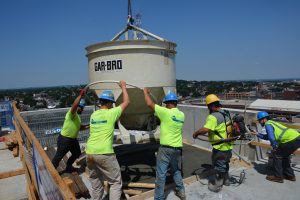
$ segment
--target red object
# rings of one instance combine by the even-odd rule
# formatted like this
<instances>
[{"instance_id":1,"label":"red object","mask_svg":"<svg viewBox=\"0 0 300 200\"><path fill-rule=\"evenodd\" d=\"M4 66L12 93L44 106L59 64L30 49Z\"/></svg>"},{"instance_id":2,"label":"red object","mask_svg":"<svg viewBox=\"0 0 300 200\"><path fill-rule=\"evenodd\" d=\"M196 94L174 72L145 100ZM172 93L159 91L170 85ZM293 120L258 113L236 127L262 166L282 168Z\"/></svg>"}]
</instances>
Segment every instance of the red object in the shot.
<instances>
[{"instance_id":1,"label":"red object","mask_svg":"<svg viewBox=\"0 0 300 200\"><path fill-rule=\"evenodd\" d=\"M80 95L83 96L85 95L86 91L83 89L80 90Z\"/></svg>"},{"instance_id":2,"label":"red object","mask_svg":"<svg viewBox=\"0 0 300 200\"><path fill-rule=\"evenodd\" d=\"M0 142L1 142L5 141L5 137L0 137Z\"/></svg>"}]
</instances>

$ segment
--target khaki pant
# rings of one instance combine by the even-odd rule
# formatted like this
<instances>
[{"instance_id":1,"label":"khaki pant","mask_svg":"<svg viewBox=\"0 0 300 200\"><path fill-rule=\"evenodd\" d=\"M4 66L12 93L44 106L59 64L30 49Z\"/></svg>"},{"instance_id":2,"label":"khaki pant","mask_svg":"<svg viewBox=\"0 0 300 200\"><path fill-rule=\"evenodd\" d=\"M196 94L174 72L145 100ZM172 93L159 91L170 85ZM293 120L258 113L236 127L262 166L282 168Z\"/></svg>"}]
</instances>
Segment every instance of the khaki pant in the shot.
<instances>
[{"instance_id":1,"label":"khaki pant","mask_svg":"<svg viewBox=\"0 0 300 200\"><path fill-rule=\"evenodd\" d=\"M103 181L107 179L109 186L110 184L109 199L112 200L119 200L121 195L122 183L120 168L117 160L115 155L113 154L109 155L95 154L91 154L87 155L87 167L89 171L89 179L91 183L92 187L92 193L93 199L95 199L100 200L104 198L104 192Z\"/></svg>"}]
</instances>

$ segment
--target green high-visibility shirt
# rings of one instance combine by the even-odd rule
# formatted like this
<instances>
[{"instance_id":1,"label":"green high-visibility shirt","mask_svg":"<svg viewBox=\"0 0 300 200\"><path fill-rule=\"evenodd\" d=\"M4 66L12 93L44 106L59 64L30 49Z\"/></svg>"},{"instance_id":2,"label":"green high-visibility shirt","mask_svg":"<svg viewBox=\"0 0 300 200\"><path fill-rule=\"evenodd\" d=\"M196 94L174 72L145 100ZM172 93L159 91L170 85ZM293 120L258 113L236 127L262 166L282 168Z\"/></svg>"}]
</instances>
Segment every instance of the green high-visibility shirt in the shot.
<instances>
[{"instance_id":1,"label":"green high-visibility shirt","mask_svg":"<svg viewBox=\"0 0 300 200\"><path fill-rule=\"evenodd\" d=\"M113 142L115 123L119 118L121 116L122 110L120 106L110 109L101 109L96 111L91 115L90 120L90 135L87 142L86 149L86 154L109 154L114 153L113 146Z\"/></svg>"},{"instance_id":2,"label":"green high-visibility shirt","mask_svg":"<svg viewBox=\"0 0 300 200\"><path fill-rule=\"evenodd\" d=\"M161 121L160 128L160 143L161 145L165 145L173 147L182 147L182 130L184 122L185 117L184 113L179 110L178 108L174 108L170 109L160 106L156 104L155 107L155 113L160 120Z\"/></svg>"},{"instance_id":3,"label":"green high-visibility shirt","mask_svg":"<svg viewBox=\"0 0 300 200\"><path fill-rule=\"evenodd\" d=\"M218 124L218 121L216 117L211 114L206 118L206 121L204 127L205 128L209 129L208 137L210 141L214 140L218 140L227 138L226 126L224 120L222 123ZM222 143L217 145L213 145L213 148L222 151L232 150L233 148L232 141L232 143ZM215 132L216 130L222 137L221 139ZM211 143L213 144L213 142Z\"/></svg>"},{"instance_id":4,"label":"green high-visibility shirt","mask_svg":"<svg viewBox=\"0 0 300 200\"><path fill-rule=\"evenodd\" d=\"M296 130L288 128L285 126L277 122L270 120L269 120L265 123L271 125L272 125L274 129L274 133L276 141L278 144L278 145L286 143L291 141L295 139L300 136L299 132L296 131Z\"/></svg>"},{"instance_id":5,"label":"green high-visibility shirt","mask_svg":"<svg viewBox=\"0 0 300 200\"><path fill-rule=\"evenodd\" d=\"M80 130L81 124L81 120L79 116L76 111L73 115L70 110L66 113L66 114L62 130L61 131L61 135L69 138L73 138L73 139L77 138L79 130Z\"/></svg>"}]
</instances>

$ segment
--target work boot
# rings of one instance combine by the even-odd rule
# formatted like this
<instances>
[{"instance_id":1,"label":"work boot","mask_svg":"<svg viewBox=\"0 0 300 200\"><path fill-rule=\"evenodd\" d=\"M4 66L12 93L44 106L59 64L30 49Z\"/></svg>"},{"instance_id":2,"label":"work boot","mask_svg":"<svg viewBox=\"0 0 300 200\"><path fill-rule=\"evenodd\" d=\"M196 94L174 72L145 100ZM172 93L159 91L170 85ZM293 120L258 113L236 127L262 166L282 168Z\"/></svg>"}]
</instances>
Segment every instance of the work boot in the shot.
<instances>
[{"instance_id":1,"label":"work boot","mask_svg":"<svg viewBox=\"0 0 300 200\"><path fill-rule=\"evenodd\" d=\"M296 177L294 176L284 176L284 179L291 181L296 181Z\"/></svg>"},{"instance_id":2,"label":"work boot","mask_svg":"<svg viewBox=\"0 0 300 200\"><path fill-rule=\"evenodd\" d=\"M284 181L283 178L271 175L267 175L269 176L266 176L266 179L270 181L281 183L285 182Z\"/></svg>"},{"instance_id":3,"label":"work boot","mask_svg":"<svg viewBox=\"0 0 300 200\"><path fill-rule=\"evenodd\" d=\"M228 186L230 186L230 177L228 171L226 174L225 172L224 178L223 185Z\"/></svg>"},{"instance_id":4,"label":"work boot","mask_svg":"<svg viewBox=\"0 0 300 200\"><path fill-rule=\"evenodd\" d=\"M75 168L72 166L67 166L65 170L63 171L66 173L68 173L77 172L77 168Z\"/></svg>"},{"instance_id":5,"label":"work boot","mask_svg":"<svg viewBox=\"0 0 300 200\"><path fill-rule=\"evenodd\" d=\"M186 196L184 191L179 191L175 189L174 192L175 195L181 200L186 200Z\"/></svg>"}]
</instances>

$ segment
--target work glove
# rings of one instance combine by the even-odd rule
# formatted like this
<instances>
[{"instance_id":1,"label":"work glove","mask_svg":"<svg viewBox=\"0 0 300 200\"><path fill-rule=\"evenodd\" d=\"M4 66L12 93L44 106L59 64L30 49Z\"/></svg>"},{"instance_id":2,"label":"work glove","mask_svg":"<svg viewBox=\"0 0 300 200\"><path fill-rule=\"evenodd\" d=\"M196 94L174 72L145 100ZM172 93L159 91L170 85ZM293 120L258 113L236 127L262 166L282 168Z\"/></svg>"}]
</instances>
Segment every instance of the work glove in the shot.
<instances>
[{"instance_id":1,"label":"work glove","mask_svg":"<svg viewBox=\"0 0 300 200\"><path fill-rule=\"evenodd\" d=\"M84 96L86 92L85 89L81 89L80 92L80 96Z\"/></svg>"}]
</instances>

